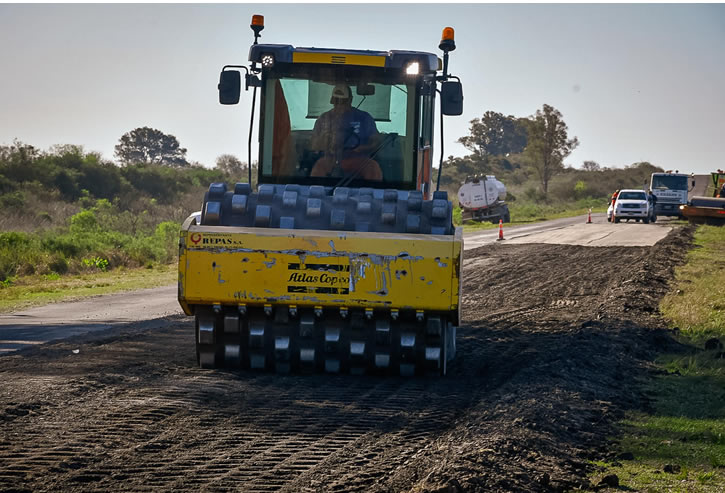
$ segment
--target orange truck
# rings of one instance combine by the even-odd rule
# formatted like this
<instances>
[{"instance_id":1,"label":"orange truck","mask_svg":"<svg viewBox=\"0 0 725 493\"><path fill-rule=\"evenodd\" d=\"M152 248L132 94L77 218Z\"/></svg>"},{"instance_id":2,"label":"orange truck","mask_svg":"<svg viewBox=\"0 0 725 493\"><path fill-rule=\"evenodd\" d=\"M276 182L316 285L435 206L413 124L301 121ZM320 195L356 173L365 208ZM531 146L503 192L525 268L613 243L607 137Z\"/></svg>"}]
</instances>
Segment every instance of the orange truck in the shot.
<instances>
[{"instance_id":1,"label":"orange truck","mask_svg":"<svg viewBox=\"0 0 725 493\"><path fill-rule=\"evenodd\" d=\"M688 204L679 206L683 216L693 223L725 224L725 171L719 170L716 172L711 173L712 184L708 187L709 196L693 196Z\"/></svg>"}]
</instances>

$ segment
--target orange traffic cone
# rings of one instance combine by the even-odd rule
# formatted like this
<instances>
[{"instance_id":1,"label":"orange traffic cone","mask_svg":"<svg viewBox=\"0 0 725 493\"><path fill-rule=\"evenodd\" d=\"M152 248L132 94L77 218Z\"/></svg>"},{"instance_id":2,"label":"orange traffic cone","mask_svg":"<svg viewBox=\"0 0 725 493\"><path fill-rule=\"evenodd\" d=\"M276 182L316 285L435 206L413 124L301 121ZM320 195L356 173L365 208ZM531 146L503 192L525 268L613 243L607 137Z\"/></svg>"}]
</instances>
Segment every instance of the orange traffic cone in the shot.
<instances>
[{"instance_id":1,"label":"orange traffic cone","mask_svg":"<svg viewBox=\"0 0 725 493\"><path fill-rule=\"evenodd\" d=\"M502 219L500 219L499 226L499 235L497 241L499 241L504 240L503 229L503 223Z\"/></svg>"},{"instance_id":2,"label":"orange traffic cone","mask_svg":"<svg viewBox=\"0 0 725 493\"><path fill-rule=\"evenodd\" d=\"M588 214L588 218L586 224L590 224L592 223L591 214L591 208L589 208Z\"/></svg>"}]
</instances>

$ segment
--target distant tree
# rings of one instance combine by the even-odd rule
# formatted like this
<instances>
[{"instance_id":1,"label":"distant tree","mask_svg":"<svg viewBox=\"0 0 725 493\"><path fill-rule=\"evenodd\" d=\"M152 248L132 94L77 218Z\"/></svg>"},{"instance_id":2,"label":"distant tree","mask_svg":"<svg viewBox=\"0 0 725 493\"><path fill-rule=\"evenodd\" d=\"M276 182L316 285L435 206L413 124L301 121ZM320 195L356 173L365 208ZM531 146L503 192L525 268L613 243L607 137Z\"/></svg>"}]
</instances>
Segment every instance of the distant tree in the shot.
<instances>
[{"instance_id":1,"label":"distant tree","mask_svg":"<svg viewBox=\"0 0 725 493\"><path fill-rule=\"evenodd\" d=\"M141 127L133 130L123 135L115 147L115 155L124 165L135 164L150 164L182 167L189 166L185 156L187 149L181 147L176 137L149 127Z\"/></svg>"},{"instance_id":2,"label":"distant tree","mask_svg":"<svg viewBox=\"0 0 725 493\"><path fill-rule=\"evenodd\" d=\"M546 197L550 180L564 169L563 161L579 144L577 137L568 139L568 128L561 113L552 106L544 104L542 110L537 110L536 114L527 120L528 142L525 152L525 157L530 166L539 179L542 193Z\"/></svg>"},{"instance_id":3,"label":"distant tree","mask_svg":"<svg viewBox=\"0 0 725 493\"><path fill-rule=\"evenodd\" d=\"M589 160L588 161L584 161L582 165L582 169L586 171L601 171L602 169L600 165L597 162Z\"/></svg>"},{"instance_id":4,"label":"distant tree","mask_svg":"<svg viewBox=\"0 0 725 493\"><path fill-rule=\"evenodd\" d=\"M490 156L497 156L520 153L526 147L527 141L526 129L518 119L512 116L505 116L501 113L486 111L482 118L474 118L470 123L470 135L459 138L458 142L462 144L473 153L472 159L487 162Z\"/></svg>"},{"instance_id":5,"label":"distant tree","mask_svg":"<svg viewBox=\"0 0 725 493\"><path fill-rule=\"evenodd\" d=\"M656 166L647 161L641 161L643 162L638 162L625 166L625 169L631 169L629 168L640 170L646 173L663 172L662 168Z\"/></svg>"},{"instance_id":6,"label":"distant tree","mask_svg":"<svg viewBox=\"0 0 725 493\"><path fill-rule=\"evenodd\" d=\"M0 145L0 167L12 164L26 164L37 158L40 154L38 149L31 145L25 144L15 138L12 145Z\"/></svg>"},{"instance_id":7,"label":"distant tree","mask_svg":"<svg viewBox=\"0 0 725 493\"><path fill-rule=\"evenodd\" d=\"M247 171L247 165L240 160L235 156L231 154L222 154L215 159L216 168L231 177L242 177Z\"/></svg>"}]
</instances>

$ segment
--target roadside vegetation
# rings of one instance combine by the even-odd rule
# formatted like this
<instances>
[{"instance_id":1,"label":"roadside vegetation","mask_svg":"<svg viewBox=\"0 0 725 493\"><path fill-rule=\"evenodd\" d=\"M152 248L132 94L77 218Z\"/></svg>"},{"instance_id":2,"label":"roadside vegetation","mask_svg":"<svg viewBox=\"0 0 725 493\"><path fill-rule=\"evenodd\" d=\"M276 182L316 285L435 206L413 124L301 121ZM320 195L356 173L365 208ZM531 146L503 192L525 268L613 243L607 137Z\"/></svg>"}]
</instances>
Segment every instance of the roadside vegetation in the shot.
<instances>
[{"instance_id":1,"label":"roadside vegetation","mask_svg":"<svg viewBox=\"0 0 725 493\"><path fill-rule=\"evenodd\" d=\"M199 209L204 192L210 183L216 181L233 181L244 169L239 162L226 157L220 161L223 166L212 169L188 163L181 166L178 146L166 139L173 152L165 154L164 147L156 151L145 151L146 158L139 157L140 162L119 166L77 146L56 146L45 152L18 142L8 146L0 146L0 205L4 213L0 216L0 307L18 307L27 302L53 301L63 298L61 291L71 296L98 294L112 288L101 286L80 288L91 277L116 285L118 289L132 289L124 278L135 279L134 269L142 269L144 279L156 274L165 284L172 281L165 269L177 259L179 226L189 213ZM156 281L145 280L144 285L158 285ZM163 164L165 159L171 159L170 164Z\"/></svg>"},{"instance_id":2,"label":"roadside vegetation","mask_svg":"<svg viewBox=\"0 0 725 493\"><path fill-rule=\"evenodd\" d=\"M679 491L695 492L725 491L725 348L725 244L725 227L700 226L696 232L694 247L688 254L687 263L677 269L675 282L669 294L662 300L660 309L677 333L678 342L682 344L682 349L676 353L662 354L655 363L662 373L644 385L651 400L651 411L631 413L623 423L619 446L622 453L632 455L633 459L600 464L607 470L597 476L617 474L621 485L633 490L662 492Z\"/></svg>"}]
</instances>

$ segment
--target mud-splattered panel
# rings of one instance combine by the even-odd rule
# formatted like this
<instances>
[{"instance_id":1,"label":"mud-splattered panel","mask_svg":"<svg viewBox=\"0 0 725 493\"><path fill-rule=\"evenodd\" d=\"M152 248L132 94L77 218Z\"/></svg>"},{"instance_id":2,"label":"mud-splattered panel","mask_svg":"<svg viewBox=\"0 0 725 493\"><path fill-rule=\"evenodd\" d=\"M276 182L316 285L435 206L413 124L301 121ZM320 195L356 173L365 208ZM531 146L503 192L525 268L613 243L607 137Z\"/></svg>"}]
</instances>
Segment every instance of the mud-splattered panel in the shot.
<instances>
[{"instance_id":1,"label":"mud-splattered panel","mask_svg":"<svg viewBox=\"0 0 725 493\"><path fill-rule=\"evenodd\" d=\"M180 261L180 298L189 304L281 303L285 304L354 306L433 310L448 310L458 308L460 236L408 235L377 233L334 233L319 231L266 230L242 228L192 227L183 233Z\"/></svg>"}]
</instances>

